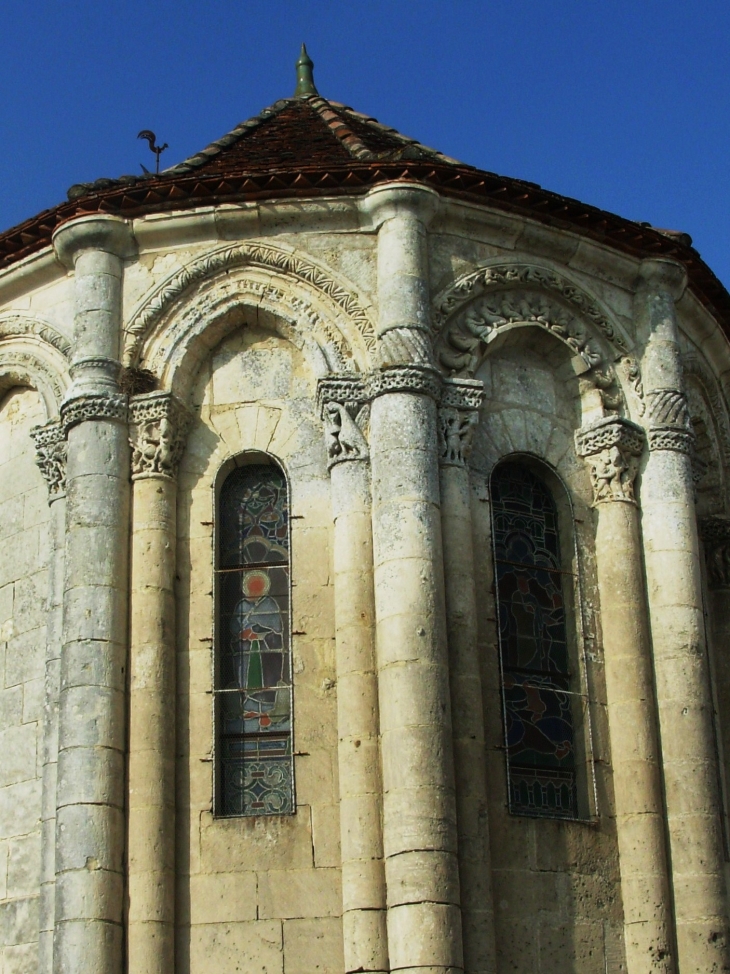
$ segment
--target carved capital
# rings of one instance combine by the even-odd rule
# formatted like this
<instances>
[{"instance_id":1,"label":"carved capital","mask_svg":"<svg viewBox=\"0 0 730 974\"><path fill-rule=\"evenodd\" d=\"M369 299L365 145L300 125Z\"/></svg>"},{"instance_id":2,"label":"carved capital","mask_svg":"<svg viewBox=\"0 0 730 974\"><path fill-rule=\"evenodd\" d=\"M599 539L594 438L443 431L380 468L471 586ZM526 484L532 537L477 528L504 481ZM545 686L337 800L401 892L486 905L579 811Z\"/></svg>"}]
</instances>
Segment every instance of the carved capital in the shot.
<instances>
[{"instance_id":1,"label":"carved capital","mask_svg":"<svg viewBox=\"0 0 730 974\"><path fill-rule=\"evenodd\" d=\"M34 427L31 431L31 435L35 443L36 453L36 461L47 483L49 492L49 502L65 496L66 482L67 445L61 421L55 420L40 426Z\"/></svg>"},{"instance_id":2,"label":"carved capital","mask_svg":"<svg viewBox=\"0 0 730 974\"><path fill-rule=\"evenodd\" d=\"M579 430L575 434L576 452L589 463L594 496L594 504L617 501L635 503L634 482L645 443L643 429L628 420L611 417Z\"/></svg>"},{"instance_id":3,"label":"carved capital","mask_svg":"<svg viewBox=\"0 0 730 974\"><path fill-rule=\"evenodd\" d=\"M725 588L730 587L730 518L713 516L704 518L699 521L700 536L704 544L709 586L713 588Z\"/></svg>"},{"instance_id":4,"label":"carved capital","mask_svg":"<svg viewBox=\"0 0 730 974\"><path fill-rule=\"evenodd\" d=\"M64 403L61 408L61 422L66 436L70 428L84 421L103 420L111 420L126 423L128 419L128 396L120 394L95 394L78 396Z\"/></svg>"},{"instance_id":5,"label":"carved capital","mask_svg":"<svg viewBox=\"0 0 730 974\"><path fill-rule=\"evenodd\" d=\"M367 375L366 384L369 399L375 398L383 394L403 392L424 395L438 401L441 389L441 376L435 369L427 366L399 366L372 372Z\"/></svg>"},{"instance_id":6,"label":"carved capital","mask_svg":"<svg viewBox=\"0 0 730 974\"><path fill-rule=\"evenodd\" d=\"M473 434L479 418L478 410L482 403L484 395L483 384L479 380L455 379L445 379L442 387L438 417L439 451L439 460L442 465L451 466L465 466L472 447Z\"/></svg>"},{"instance_id":7,"label":"carved capital","mask_svg":"<svg viewBox=\"0 0 730 974\"><path fill-rule=\"evenodd\" d=\"M130 444L132 448L132 480L153 477L172 479L176 478L178 465L185 447L186 437L192 421L192 416L184 405L172 394L164 392L154 392L133 397L130 401Z\"/></svg>"},{"instance_id":8,"label":"carved capital","mask_svg":"<svg viewBox=\"0 0 730 974\"><path fill-rule=\"evenodd\" d=\"M369 452L367 438L369 414L369 401L364 376L356 374L343 374L319 379L317 397L321 416L325 425L325 438L329 468L340 462L351 460L368 460Z\"/></svg>"}]
</instances>

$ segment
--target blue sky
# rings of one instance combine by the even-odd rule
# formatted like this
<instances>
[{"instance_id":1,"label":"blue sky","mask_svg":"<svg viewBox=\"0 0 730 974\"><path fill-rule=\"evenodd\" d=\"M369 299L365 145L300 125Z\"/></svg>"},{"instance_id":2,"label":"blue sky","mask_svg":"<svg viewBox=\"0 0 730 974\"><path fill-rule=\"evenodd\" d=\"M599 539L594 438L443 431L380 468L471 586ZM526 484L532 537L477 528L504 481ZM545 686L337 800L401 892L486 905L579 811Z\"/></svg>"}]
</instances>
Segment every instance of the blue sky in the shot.
<instances>
[{"instance_id":1,"label":"blue sky","mask_svg":"<svg viewBox=\"0 0 730 974\"><path fill-rule=\"evenodd\" d=\"M125 0L115 3L28 0L3 4L0 13L0 230L63 200L70 184L151 168L154 160L136 132L149 127L170 144L162 163L168 166L197 150L280 97L292 94L298 45L306 40L320 93L368 113L431 146L481 168L529 180L633 219L689 232L700 252L726 285L730 285L730 2L723 0L461 0L330 2L326 0L211 0Z\"/></svg>"}]
</instances>

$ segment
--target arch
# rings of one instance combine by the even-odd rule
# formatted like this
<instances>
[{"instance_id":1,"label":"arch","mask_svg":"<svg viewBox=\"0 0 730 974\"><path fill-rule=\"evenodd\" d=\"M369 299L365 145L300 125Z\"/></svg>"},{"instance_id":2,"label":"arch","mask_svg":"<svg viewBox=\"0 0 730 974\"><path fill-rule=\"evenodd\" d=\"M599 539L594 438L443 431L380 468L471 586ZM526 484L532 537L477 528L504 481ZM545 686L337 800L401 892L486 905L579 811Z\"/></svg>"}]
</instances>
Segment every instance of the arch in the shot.
<instances>
[{"instance_id":1,"label":"arch","mask_svg":"<svg viewBox=\"0 0 730 974\"><path fill-rule=\"evenodd\" d=\"M509 807L512 814L573 819L584 817L587 795L584 778L585 756L576 720L578 637L574 608L576 580L566 551L571 518L559 515L557 489L570 508L570 498L561 481L545 463L525 454L511 454L498 461L490 477L498 629Z\"/></svg>"},{"instance_id":2,"label":"arch","mask_svg":"<svg viewBox=\"0 0 730 974\"><path fill-rule=\"evenodd\" d=\"M0 341L0 391L4 391L14 385L29 386L38 391L44 403L47 420L57 419L60 414L60 407L70 382L66 361L57 349L42 342L27 340Z\"/></svg>"},{"instance_id":3,"label":"arch","mask_svg":"<svg viewBox=\"0 0 730 974\"><path fill-rule=\"evenodd\" d=\"M587 375L599 391L606 411L615 412L625 408L623 383L612 364L621 359L629 386L636 393L637 364L630 355L630 341L618 323L593 297L572 281L545 267L529 263L502 263L484 265L459 278L440 293L434 301L433 320L436 359L442 370L451 375L472 376L494 342L513 328L539 327L566 345L574 358L576 372Z\"/></svg>"},{"instance_id":4,"label":"arch","mask_svg":"<svg viewBox=\"0 0 730 974\"><path fill-rule=\"evenodd\" d=\"M713 418L716 427L721 448L723 462L726 468L730 467L730 419L725 401L718 381L705 361L697 354L691 353L682 356L682 366L685 377L695 380L701 388Z\"/></svg>"},{"instance_id":5,"label":"arch","mask_svg":"<svg viewBox=\"0 0 730 974\"><path fill-rule=\"evenodd\" d=\"M247 243L221 248L198 258L169 276L137 307L125 329L124 364L135 366L142 364L168 374L175 371L180 359L171 367L171 363L181 346L181 331L201 335L205 328L204 321L196 327L191 318L209 315L216 310L215 289L220 299L228 298L229 311L235 302L230 301L232 286L235 281L237 304L255 309L264 308L290 324L294 330L307 331L320 346L332 370L354 369L365 370L375 346L375 330L370 309L362 304L348 284L335 279L331 271L298 254L294 250L257 243Z\"/></svg>"},{"instance_id":6,"label":"arch","mask_svg":"<svg viewBox=\"0 0 730 974\"><path fill-rule=\"evenodd\" d=\"M71 342L48 322L36 315L30 315L19 312L7 312L0 315L0 341L20 336L40 339L44 343L56 349L64 358L70 359L72 348Z\"/></svg>"},{"instance_id":7,"label":"arch","mask_svg":"<svg viewBox=\"0 0 730 974\"><path fill-rule=\"evenodd\" d=\"M215 754L215 813L222 817L285 814L295 812L292 736L291 582L290 571L291 560L288 480L282 465L269 453L250 451L229 459L221 467L216 482L215 600L216 604L214 687L216 739Z\"/></svg>"}]
</instances>

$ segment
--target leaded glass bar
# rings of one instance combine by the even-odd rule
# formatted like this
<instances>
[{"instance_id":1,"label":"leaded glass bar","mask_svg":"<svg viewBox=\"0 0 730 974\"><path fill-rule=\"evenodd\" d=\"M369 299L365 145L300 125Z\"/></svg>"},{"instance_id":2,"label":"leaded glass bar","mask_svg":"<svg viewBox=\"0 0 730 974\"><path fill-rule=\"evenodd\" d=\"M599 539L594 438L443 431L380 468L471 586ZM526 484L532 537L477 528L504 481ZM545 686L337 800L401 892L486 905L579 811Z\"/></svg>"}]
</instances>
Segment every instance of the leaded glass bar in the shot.
<instances>
[{"instance_id":1,"label":"leaded glass bar","mask_svg":"<svg viewBox=\"0 0 730 974\"><path fill-rule=\"evenodd\" d=\"M226 478L221 489L217 573L217 596L218 616L216 665L217 793L216 811L222 816L285 814L293 811L292 692L289 609L290 595L288 495L284 473L274 464L257 463L238 467Z\"/></svg>"},{"instance_id":2,"label":"leaded glass bar","mask_svg":"<svg viewBox=\"0 0 730 974\"><path fill-rule=\"evenodd\" d=\"M562 568L557 512L552 495L545 484L523 464L508 462L499 466L492 477L492 502L502 685L507 761L509 806L513 813L570 818L577 818L575 745L572 683L566 619L566 597L570 595L571 574Z\"/></svg>"}]
</instances>

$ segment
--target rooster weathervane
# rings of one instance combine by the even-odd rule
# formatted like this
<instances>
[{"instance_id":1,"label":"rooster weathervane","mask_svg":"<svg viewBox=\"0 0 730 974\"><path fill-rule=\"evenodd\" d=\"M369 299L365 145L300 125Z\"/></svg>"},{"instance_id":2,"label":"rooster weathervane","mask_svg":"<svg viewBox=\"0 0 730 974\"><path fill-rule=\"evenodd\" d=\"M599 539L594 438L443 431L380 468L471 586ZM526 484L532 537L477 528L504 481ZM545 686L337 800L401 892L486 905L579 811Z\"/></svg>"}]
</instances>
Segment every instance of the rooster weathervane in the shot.
<instances>
[{"instance_id":1,"label":"rooster weathervane","mask_svg":"<svg viewBox=\"0 0 730 974\"><path fill-rule=\"evenodd\" d=\"M160 156L163 151L168 148L168 144L166 143L161 146L156 146L156 135L150 130L143 130L138 133L138 139L144 139L148 141L150 150L156 155L156 174L159 174ZM143 172L148 173L148 170L142 165Z\"/></svg>"}]
</instances>

